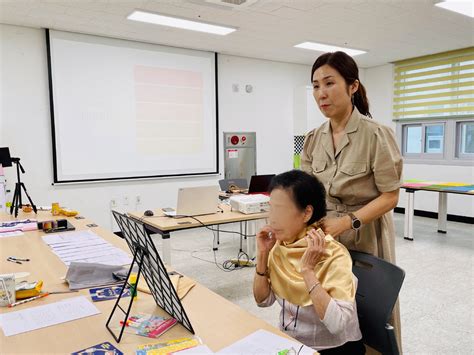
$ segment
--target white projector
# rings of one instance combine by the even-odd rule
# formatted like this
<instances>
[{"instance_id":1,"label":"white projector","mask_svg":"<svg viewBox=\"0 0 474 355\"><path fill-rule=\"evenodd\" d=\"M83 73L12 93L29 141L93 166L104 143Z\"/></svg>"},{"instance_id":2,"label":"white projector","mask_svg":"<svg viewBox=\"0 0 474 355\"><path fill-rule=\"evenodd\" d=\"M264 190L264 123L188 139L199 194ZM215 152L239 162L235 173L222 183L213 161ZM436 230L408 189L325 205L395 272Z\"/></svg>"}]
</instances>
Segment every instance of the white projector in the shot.
<instances>
[{"instance_id":1,"label":"white projector","mask_svg":"<svg viewBox=\"0 0 474 355\"><path fill-rule=\"evenodd\" d=\"M246 214L251 214L270 211L269 210L270 207L269 204L270 197L262 194L256 194L254 195L238 195L230 197L230 203L232 210L240 212Z\"/></svg>"}]
</instances>

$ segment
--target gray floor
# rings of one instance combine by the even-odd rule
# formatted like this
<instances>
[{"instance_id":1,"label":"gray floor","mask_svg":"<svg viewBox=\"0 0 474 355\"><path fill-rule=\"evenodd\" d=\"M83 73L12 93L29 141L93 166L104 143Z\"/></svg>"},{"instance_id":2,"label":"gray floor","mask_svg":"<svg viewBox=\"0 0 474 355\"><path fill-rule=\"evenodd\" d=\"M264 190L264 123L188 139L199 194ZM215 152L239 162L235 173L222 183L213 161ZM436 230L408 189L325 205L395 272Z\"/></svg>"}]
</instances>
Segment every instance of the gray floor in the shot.
<instances>
[{"instance_id":1,"label":"gray floor","mask_svg":"<svg viewBox=\"0 0 474 355\"><path fill-rule=\"evenodd\" d=\"M403 240L403 215L395 214L395 220L397 233L396 248L398 265L406 271L406 278L400 296L403 346L405 354L474 354L474 227L467 224L448 222L448 235L437 234L437 221L433 219L415 217L414 228L415 242ZM197 229L190 231L172 233L172 266L256 316L276 326L279 309L277 305L265 309L259 308L254 303L252 293L253 268L247 268L231 272L225 272L218 269L214 263L214 254L212 250L213 232L203 229ZM219 250L215 254L220 265L225 260L236 257L239 247L238 235L222 234ZM237 231L236 226L228 225L225 229ZM157 240L158 248L161 241Z\"/></svg>"}]
</instances>

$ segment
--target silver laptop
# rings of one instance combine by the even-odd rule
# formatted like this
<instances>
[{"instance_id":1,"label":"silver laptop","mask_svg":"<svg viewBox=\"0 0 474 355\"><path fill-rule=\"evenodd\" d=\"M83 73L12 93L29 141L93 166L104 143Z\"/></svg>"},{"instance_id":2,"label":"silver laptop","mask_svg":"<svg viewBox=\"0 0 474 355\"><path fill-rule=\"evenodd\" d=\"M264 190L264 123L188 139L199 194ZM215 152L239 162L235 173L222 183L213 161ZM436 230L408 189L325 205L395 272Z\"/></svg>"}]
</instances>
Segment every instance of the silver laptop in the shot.
<instances>
[{"instance_id":1,"label":"silver laptop","mask_svg":"<svg viewBox=\"0 0 474 355\"><path fill-rule=\"evenodd\" d=\"M164 214L171 217L195 216L218 213L219 187L217 186L206 186L200 187L180 188L178 191L177 207L175 210L167 208L163 209Z\"/></svg>"}]
</instances>

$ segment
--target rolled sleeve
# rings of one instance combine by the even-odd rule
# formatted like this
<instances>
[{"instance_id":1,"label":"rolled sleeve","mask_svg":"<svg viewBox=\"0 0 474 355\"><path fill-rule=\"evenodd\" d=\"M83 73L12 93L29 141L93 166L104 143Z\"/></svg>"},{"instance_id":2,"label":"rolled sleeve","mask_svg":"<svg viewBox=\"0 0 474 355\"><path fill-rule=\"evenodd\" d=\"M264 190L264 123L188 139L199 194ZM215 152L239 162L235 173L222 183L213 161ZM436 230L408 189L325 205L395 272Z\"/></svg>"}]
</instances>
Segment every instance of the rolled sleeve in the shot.
<instances>
[{"instance_id":1,"label":"rolled sleeve","mask_svg":"<svg viewBox=\"0 0 474 355\"><path fill-rule=\"evenodd\" d=\"M273 290L270 289L270 292L267 298L263 301L259 303L257 303L257 306L260 307L264 308L265 307L269 307L273 305L276 300L275 294L274 294Z\"/></svg>"},{"instance_id":2,"label":"rolled sleeve","mask_svg":"<svg viewBox=\"0 0 474 355\"><path fill-rule=\"evenodd\" d=\"M322 322L326 327L330 333L334 335L339 334L345 330L348 325L352 320L355 310L355 303L353 302L342 301L331 299L326 310L324 318Z\"/></svg>"},{"instance_id":3,"label":"rolled sleeve","mask_svg":"<svg viewBox=\"0 0 474 355\"><path fill-rule=\"evenodd\" d=\"M374 174L375 183L379 192L388 192L398 190L402 184L402 175L403 161L393 131L389 128L384 126L380 126L375 133L372 146L372 150L374 153L372 165L372 170Z\"/></svg>"}]
</instances>

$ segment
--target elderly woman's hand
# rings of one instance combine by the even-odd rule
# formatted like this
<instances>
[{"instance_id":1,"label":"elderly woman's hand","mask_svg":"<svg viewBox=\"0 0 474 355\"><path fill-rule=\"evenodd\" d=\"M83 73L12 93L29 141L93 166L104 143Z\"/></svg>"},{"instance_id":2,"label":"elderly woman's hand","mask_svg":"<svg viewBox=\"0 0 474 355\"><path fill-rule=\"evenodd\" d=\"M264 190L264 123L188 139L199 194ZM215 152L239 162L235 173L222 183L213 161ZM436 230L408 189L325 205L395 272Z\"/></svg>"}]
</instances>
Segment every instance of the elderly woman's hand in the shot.
<instances>
[{"instance_id":1,"label":"elderly woman's hand","mask_svg":"<svg viewBox=\"0 0 474 355\"><path fill-rule=\"evenodd\" d=\"M273 230L270 226L266 225L258 232L256 237L257 241L257 248L259 252L262 252L266 254L270 252L270 251L276 243L276 239L272 233L274 234Z\"/></svg>"},{"instance_id":2,"label":"elderly woman's hand","mask_svg":"<svg viewBox=\"0 0 474 355\"><path fill-rule=\"evenodd\" d=\"M313 272L317 264L320 260L325 251L325 234L319 229L317 230L313 229L308 232L307 236L305 237L308 243L308 246L306 250L301 259L301 272L305 272L309 271Z\"/></svg>"}]
</instances>

